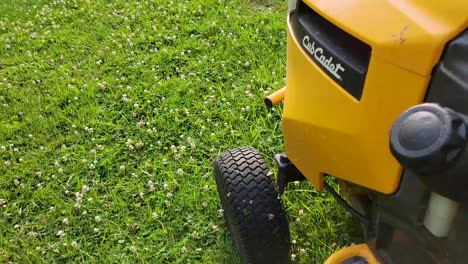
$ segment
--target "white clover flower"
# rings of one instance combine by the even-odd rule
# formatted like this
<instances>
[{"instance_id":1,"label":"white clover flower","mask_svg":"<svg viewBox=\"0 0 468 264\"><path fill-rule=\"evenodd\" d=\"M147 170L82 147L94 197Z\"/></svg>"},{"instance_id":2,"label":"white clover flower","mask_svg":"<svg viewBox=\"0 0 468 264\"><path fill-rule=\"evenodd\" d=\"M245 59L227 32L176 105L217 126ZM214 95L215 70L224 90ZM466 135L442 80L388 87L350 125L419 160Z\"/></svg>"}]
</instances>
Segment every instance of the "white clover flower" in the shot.
<instances>
[{"instance_id":1,"label":"white clover flower","mask_svg":"<svg viewBox=\"0 0 468 264\"><path fill-rule=\"evenodd\" d=\"M145 126L146 122L144 120L140 120L136 125L137 127L141 127Z\"/></svg>"},{"instance_id":2,"label":"white clover flower","mask_svg":"<svg viewBox=\"0 0 468 264\"><path fill-rule=\"evenodd\" d=\"M170 148L173 153L177 153L178 151L176 146L172 145L171 144Z\"/></svg>"},{"instance_id":3,"label":"white clover flower","mask_svg":"<svg viewBox=\"0 0 468 264\"><path fill-rule=\"evenodd\" d=\"M181 253L185 254L186 252L187 254L188 250L184 245L181 249Z\"/></svg>"},{"instance_id":4,"label":"white clover flower","mask_svg":"<svg viewBox=\"0 0 468 264\"><path fill-rule=\"evenodd\" d=\"M155 212L152 213L152 218L154 219L158 219L159 217L159 215Z\"/></svg>"},{"instance_id":5,"label":"white clover flower","mask_svg":"<svg viewBox=\"0 0 468 264\"><path fill-rule=\"evenodd\" d=\"M137 248L136 247L132 245L129 250L133 253L136 253L137 252Z\"/></svg>"},{"instance_id":6,"label":"white clover flower","mask_svg":"<svg viewBox=\"0 0 468 264\"><path fill-rule=\"evenodd\" d=\"M76 248L77 246L78 248L78 243L76 241L72 241L71 246Z\"/></svg>"},{"instance_id":7,"label":"white clover flower","mask_svg":"<svg viewBox=\"0 0 468 264\"><path fill-rule=\"evenodd\" d=\"M64 218L62 222L66 225L70 224L69 223L69 222L68 218Z\"/></svg>"},{"instance_id":8,"label":"white clover flower","mask_svg":"<svg viewBox=\"0 0 468 264\"><path fill-rule=\"evenodd\" d=\"M64 237L65 236L65 232L63 230L59 230L56 235L56 236L60 237Z\"/></svg>"},{"instance_id":9,"label":"white clover flower","mask_svg":"<svg viewBox=\"0 0 468 264\"><path fill-rule=\"evenodd\" d=\"M76 191L75 196L77 202L81 202L83 197L83 194L79 193L81 192L77 192Z\"/></svg>"},{"instance_id":10,"label":"white clover flower","mask_svg":"<svg viewBox=\"0 0 468 264\"><path fill-rule=\"evenodd\" d=\"M177 171L177 174L181 175L185 174L184 173L183 169L179 168Z\"/></svg>"},{"instance_id":11,"label":"white clover flower","mask_svg":"<svg viewBox=\"0 0 468 264\"><path fill-rule=\"evenodd\" d=\"M21 184L19 180L17 179L16 179L12 182L14 182L15 186L19 186ZM0 205L1 205L1 204L0 203Z\"/></svg>"},{"instance_id":12,"label":"white clover flower","mask_svg":"<svg viewBox=\"0 0 468 264\"><path fill-rule=\"evenodd\" d=\"M88 185L83 185L82 188L82 192L83 194L87 193L90 189Z\"/></svg>"},{"instance_id":13,"label":"white clover flower","mask_svg":"<svg viewBox=\"0 0 468 264\"><path fill-rule=\"evenodd\" d=\"M296 255L295 254L291 254L291 259L293 262L296 258Z\"/></svg>"},{"instance_id":14,"label":"white clover flower","mask_svg":"<svg viewBox=\"0 0 468 264\"><path fill-rule=\"evenodd\" d=\"M151 192L155 190L154 184L153 181L148 181L149 191Z\"/></svg>"},{"instance_id":15,"label":"white clover flower","mask_svg":"<svg viewBox=\"0 0 468 264\"><path fill-rule=\"evenodd\" d=\"M99 216L95 216L95 221L96 223L100 223L102 220L103 219Z\"/></svg>"},{"instance_id":16,"label":"white clover flower","mask_svg":"<svg viewBox=\"0 0 468 264\"><path fill-rule=\"evenodd\" d=\"M125 171L126 168L125 165L121 165L120 168L121 171Z\"/></svg>"}]
</instances>

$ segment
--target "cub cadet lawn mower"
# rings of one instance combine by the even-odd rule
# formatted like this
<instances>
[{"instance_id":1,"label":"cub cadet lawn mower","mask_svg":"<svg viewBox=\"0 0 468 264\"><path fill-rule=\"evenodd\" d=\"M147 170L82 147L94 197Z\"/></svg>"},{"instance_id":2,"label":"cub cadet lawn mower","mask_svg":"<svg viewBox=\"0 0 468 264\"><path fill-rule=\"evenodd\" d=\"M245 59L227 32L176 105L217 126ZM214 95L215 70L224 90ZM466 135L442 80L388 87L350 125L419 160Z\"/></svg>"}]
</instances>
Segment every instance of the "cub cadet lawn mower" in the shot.
<instances>
[{"instance_id":1,"label":"cub cadet lawn mower","mask_svg":"<svg viewBox=\"0 0 468 264\"><path fill-rule=\"evenodd\" d=\"M342 249L330 256L326 262L330 264L383 263L468 263L468 149L467 145L468 109L468 2L464 0L440 1L436 0L289 0L288 21L287 72L286 87L265 99L266 105L273 106L284 99L283 124L286 152L275 156L278 167L277 184L271 179L265 162L256 150L244 147L228 151L217 158L214 163L216 182L225 217L242 263L289 263L289 232L286 215L278 198L288 183L303 178L309 180L317 190L327 190L349 212L362 223L366 243ZM324 175L334 176L339 182L346 201L324 181Z\"/></svg>"}]
</instances>

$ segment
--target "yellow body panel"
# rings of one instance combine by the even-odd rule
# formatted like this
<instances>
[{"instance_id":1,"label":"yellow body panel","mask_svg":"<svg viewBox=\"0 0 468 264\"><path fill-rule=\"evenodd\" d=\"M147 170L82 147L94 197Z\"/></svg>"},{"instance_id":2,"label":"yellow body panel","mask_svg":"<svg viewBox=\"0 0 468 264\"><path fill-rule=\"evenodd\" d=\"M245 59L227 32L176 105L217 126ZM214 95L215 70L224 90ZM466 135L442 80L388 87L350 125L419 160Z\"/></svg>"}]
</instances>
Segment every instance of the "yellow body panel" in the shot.
<instances>
[{"instance_id":1,"label":"yellow body panel","mask_svg":"<svg viewBox=\"0 0 468 264\"><path fill-rule=\"evenodd\" d=\"M391 155L388 145L389 131L394 120L406 109L423 101L430 78L431 70L439 60L445 44L468 26L468 1L453 1L447 2L431 0L389 0L385 1L369 0L305 0L309 6L329 21L371 46L372 52L361 101L357 101L323 72L307 55L302 49L300 40L296 39L288 22L288 54L287 82L283 118L286 152L289 158L296 166L320 191L323 187L323 175L328 174L383 193L393 193L399 186L401 168Z\"/></svg>"},{"instance_id":2,"label":"yellow body panel","mask_svg":"<svg viewBox=\"0 0 468 264\"><path fill-rule=\"evenodd\" d=\"M372 55L381 57L388 61L417 74L429 75L433 66L439 59L441 53L446 43L467 27L468 15L468 2L464 0L451 0L447 1L437 0L349 0L345 1L339 0L304 0L308 5L325 18L347 32L372 46Z\"/></svg>"},{"instance_id":3,"label":"yellow body panel","mask_svg":"<svg viewBox=\"0 0 468 264\"><path fill-rule=\"evenodd\" d=\"M346 260L355 256L359 256L365 258L368 264L380 264L380 263L375 257L372 252L368 247L367 244L361 244L357 245L344 248L336 252L328 258L324 264L340 264Z\"/></svg>"}]
</instances>

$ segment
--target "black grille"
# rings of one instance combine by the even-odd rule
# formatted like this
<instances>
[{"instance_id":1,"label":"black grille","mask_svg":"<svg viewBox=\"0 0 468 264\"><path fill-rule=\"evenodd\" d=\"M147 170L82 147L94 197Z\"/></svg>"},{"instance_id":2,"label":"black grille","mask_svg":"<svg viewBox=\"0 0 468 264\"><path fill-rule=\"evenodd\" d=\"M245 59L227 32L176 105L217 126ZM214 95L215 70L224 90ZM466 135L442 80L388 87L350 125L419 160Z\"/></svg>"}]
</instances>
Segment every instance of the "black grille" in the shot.
<instances>
[{"instance_id":1,"label":"black grille","mask_svg":"<svg viewBox=\"0 0 468 264\"><path fill-rule=\"evenodd\" d=\"M292 28L293 32L302 48L317 65L329 76L349 93L359 101L361 98L371 54L371 47L325 19L303 2L300 1L296 10L290 16Z\"/></svg>"}]
</instances>

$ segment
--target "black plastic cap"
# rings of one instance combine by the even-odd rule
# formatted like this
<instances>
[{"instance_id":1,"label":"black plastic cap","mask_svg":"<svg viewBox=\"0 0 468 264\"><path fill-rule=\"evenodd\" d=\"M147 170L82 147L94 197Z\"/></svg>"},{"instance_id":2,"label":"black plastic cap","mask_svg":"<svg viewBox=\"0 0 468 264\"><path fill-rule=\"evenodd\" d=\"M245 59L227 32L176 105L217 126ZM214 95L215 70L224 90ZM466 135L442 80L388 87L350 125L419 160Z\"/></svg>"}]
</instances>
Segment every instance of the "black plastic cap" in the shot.
<instances>
[{"instance_id":1,"label":"black plastic cap","mask_svg":"<svg viewBox=\"0 0 468 264\"><path fill-rule=\"evenodd\" d=\"M267 108L271 108L273 107L273 103L271 99L267 97L265 99L264 97L264 102L267 107Z\"/></svg>"},{"instance_id":2,"label":"black plastic cap","mask_svg":"<svg viewBox=\"0 0 468 264\"><path fill-rule=\"evenodd\" d=\"M404 168L409 169L420 174L431 174L442 171L452 164L458 157L465 144L466 138L466 129L462 116L447 108L443 108L437 104L426 103L410 108L401 115L392 126L390 138L390 148L392 153Z\"/></svg>"}]
</instances>

